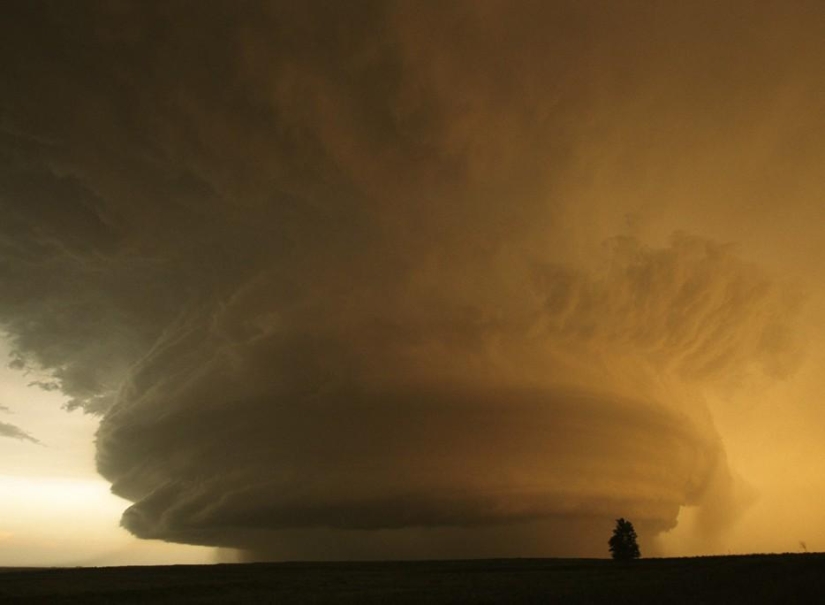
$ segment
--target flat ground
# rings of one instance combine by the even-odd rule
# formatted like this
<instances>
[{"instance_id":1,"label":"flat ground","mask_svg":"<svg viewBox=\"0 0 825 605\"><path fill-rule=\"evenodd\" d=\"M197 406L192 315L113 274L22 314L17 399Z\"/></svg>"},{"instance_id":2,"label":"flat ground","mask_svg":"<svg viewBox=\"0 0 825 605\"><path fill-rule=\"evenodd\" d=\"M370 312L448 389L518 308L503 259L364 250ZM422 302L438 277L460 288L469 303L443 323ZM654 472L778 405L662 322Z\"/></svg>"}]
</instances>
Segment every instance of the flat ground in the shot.
<instances>
[{"instance_id":1,"label":"flat ground","mask_svg":"<svg viewBox=\"0 0 825 605\"><path fill-rule=\"evenodd\" d=\"M0 575L0 603L86 604L171 603L360 603L604 603L778 603L825 602L825 554L785 554L667 559L645 559L628 563L587 559L520 559L456 561L231 564L227 565L40 569L5 569Z\"/></svg>"}]
</instances>

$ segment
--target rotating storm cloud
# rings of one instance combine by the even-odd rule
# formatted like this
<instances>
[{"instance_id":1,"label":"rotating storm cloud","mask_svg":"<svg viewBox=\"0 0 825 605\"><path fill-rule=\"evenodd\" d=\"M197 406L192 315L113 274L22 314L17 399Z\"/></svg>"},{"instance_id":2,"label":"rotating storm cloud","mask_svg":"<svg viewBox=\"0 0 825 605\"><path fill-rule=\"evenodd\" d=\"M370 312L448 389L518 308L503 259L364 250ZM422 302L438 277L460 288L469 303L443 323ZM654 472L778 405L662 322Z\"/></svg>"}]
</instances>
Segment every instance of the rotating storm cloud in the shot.
<instances>
[{"instance_id":1,"label":"rotating storm cloud","mask_svg":"<svg viewBox=\"0 0 825 605\"><path fill-rule=\"evenodd\" d=\"M730 464L707 397L791 378L806 358L799 322L806 290L749 247L773 218L762 202L790 180L773 154L794 129L775 115L795 99L810 108L822 14L766 5L716 27L722 8L631 9L607 3L311 3L12 3L2 34L0 125L1 283L0 320L14 348L13 365L45 370L44 388L60 388L74 407L100 416L96 465L115 493L134 503L123 513L122 525L139 537L239 549L249 558L302 558L545 555L603 555L609 527L620 514L633 520L647 548L658 533L674 529L684 506L698 511L693 533L710 541L726 530L757 496ZM819 150L804 136L790 173L797 184L808 182ZM4 435L28 440L25 428L0 423ZM753 180L768 159L774 168L757 188Z\"/></svg>"}]
</instances>

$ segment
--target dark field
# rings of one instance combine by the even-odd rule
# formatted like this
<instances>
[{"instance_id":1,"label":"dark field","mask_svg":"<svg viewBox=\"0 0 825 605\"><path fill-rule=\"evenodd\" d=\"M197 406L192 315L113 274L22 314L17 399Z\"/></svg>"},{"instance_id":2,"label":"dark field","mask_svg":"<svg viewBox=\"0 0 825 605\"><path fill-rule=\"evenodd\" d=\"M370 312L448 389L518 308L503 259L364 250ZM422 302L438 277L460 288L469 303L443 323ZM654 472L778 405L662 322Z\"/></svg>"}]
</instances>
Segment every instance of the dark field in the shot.
<instances>
[{"instance_id":1,"label":"dark field","mask_svg":"<svg viewBox=\"0 0 825 605\"><path fill-rule=\"evenodd\" d=\"M0 602L57 604L144 603L549 603L769 603L825 602L825 554L789 554L643 560L622 564L607 560L563 559L523 559L460 561L244 564L231 565L4 570L0 575Z\"/></svg>"}]
</instances>

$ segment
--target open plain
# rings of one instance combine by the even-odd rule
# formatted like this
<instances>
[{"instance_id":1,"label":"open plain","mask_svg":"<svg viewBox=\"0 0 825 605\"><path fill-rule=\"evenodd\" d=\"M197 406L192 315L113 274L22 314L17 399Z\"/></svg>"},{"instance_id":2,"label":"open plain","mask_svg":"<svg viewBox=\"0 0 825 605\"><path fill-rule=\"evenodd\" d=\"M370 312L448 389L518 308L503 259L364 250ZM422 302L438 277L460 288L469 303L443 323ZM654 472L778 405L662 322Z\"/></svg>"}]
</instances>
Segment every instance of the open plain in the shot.
<instances>
[{"instance_id":1,"label":"open plain","mask_svg":"<svg viewBox=\"0 0 825 605\"><path fill-rule=\"evenodd\" d=\"M401 603L614 603L786 603L815 602L825 594L825 554L783 554L638 560L627 563L590 559L522 559L443 561L228 564L197 566L167 566L25 569L5 568L0 575L0 603L40 603L48 605L122 603L279 603Z\"/></svg>"}]
</instances>

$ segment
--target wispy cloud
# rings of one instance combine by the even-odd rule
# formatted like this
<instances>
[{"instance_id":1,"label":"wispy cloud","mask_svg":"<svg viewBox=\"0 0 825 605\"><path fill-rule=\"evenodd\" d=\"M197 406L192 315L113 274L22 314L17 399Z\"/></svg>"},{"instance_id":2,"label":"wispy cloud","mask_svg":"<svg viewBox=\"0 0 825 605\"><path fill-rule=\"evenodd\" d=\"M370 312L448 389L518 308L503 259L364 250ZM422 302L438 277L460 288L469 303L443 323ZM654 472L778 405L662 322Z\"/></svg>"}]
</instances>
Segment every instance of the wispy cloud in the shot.
<instances>
[{"instance_id":1,"label":"wispy cloud","mask_svg":"<svg viewBox=\"0 0 825 605\"><path fill-rule=\"evenodd\" d=\"M18 427L12 424L0 422L0 437L5 437L35 443L41 443L29 434Z\"/></svg>"}]
</instances>

